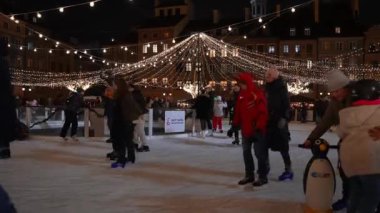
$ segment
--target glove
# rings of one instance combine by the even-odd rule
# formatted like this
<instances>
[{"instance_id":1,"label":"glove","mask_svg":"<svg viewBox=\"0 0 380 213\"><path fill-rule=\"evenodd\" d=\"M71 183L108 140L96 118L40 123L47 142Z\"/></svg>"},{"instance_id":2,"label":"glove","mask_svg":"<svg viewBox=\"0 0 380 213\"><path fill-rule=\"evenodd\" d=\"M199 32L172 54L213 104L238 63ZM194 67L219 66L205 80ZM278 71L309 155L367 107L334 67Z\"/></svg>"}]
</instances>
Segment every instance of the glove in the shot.
<instances>
[{"instance_id":1,"label":"glove","mask_svg":"<svg viewBox=\"0 0 380 213\"><path fill-rule=\"evenodd\" d=\"M277 126L280 130L281 129L285 128L286 124L286 119L284 118L282 118L278 121Z\"/></svg>"}]
</instances>

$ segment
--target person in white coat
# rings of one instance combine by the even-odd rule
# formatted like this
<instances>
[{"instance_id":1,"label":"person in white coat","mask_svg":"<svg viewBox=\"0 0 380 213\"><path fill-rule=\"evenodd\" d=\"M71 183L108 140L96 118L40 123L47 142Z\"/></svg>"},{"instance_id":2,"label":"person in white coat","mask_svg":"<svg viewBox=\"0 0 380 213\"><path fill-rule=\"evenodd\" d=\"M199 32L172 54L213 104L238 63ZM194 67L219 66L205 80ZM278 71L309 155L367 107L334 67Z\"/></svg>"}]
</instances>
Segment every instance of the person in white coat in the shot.
<instances>
[{"instance_id":1,"label":"person in white coat","mask_svg":"<svg viewBox=\"0 0 380 213\"><path fill-rule=\"evenodd\" d=\"M213 110L213 131L216 131L218 127L220 133L223 133L222 124L222 120L224 116L224 108L227 107L227 104L222 102L222 100L221 96L217 96L214 101Z\"/></svg>"},{"instance_id":2,"label":"person in white coat","mask_svg":"<svg viewBox=\"0 0 380 213\"><path fill-rule=\"evenodd\" d=\"M358 212L374 213L380 201L380 140L371 137L368 132L375 128L380 126L380 82L373 80L360 80L353 85L352 96L353 103L351 107L343 109L339 112L340 122L338 132L342 138L340 153L341 166L349 179L350 193L348 203L348 213L360 213Z\"/></svg>"}]
</instances>

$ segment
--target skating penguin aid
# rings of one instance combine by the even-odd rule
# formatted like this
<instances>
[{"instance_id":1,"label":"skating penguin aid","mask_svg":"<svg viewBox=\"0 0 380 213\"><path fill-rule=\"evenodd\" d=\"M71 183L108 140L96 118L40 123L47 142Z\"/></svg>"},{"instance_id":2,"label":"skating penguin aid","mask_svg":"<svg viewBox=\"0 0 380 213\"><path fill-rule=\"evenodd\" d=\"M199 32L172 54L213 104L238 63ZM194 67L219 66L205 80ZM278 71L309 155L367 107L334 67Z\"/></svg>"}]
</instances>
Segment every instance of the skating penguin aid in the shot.
<instances>
[{"instance_id":1,"label":"skating penguin aid","mask_svg":"<svg viewBox=\"0 0 380 213\"><path fill-rule=\"evenodd\" d=\"M303 184L304 185L305 201L305 206L304 213L325 213L332 212L331 206L336 185L335 176L334 170L331 163L327 157L327 155L330 145L323 139L317 139L312 145L311 149L313 156L309 161L305 169Z\"/></svg>"}]
</instances>

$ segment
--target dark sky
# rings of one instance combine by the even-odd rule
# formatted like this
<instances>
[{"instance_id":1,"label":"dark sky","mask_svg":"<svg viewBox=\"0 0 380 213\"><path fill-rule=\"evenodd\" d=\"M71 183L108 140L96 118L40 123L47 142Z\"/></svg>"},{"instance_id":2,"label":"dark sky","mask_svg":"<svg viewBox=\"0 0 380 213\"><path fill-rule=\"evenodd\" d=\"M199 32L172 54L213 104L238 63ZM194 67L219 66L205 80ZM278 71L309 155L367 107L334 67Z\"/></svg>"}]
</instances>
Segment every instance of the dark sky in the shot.
<instances>
[{"instance_id":1,"label":"dark sky","mask_svg":"<svg viewBox=\"0 0 380 213\"><path fill-rule=\"evenodd\" d=\"M153 16L153 12L154 0L103 0L95 5L94 9L86 5L73 8L69 8L62 14L57 11L52 11L47 13L43 13L43 18L38 20L40 24L50 29L57 35L70 36L80 38L83 40L102 39L114 37L119 38L124 36L129 32L134 29L147 18ZM223 17L228 18L242 18L244 15L243 8L249 4L250 0L193 0L196 18L204 18L211 17L211 13L212 9L216 8L220 9ZM15 13L45 9L84 2L88 2L88 0L0 0L0 11L7 13ZM380 17L377 11L380 7L380 0L361 0L361 19L366 23L380 23ZM287 2L287 4L292 5L309 0L268 0L271 6L276 2ZM337 2L345 1L349 2L352 0L321 0L322 3Z\"/></svg>"}]
</instances>

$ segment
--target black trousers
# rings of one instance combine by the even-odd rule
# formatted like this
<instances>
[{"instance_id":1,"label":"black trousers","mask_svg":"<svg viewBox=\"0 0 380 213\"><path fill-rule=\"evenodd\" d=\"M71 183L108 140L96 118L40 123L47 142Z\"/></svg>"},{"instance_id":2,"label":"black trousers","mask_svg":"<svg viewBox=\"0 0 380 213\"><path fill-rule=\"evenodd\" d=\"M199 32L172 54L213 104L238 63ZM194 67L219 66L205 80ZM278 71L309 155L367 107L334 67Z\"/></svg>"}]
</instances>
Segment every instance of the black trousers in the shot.
<instances>
[{"instance_id":1,"label":"black trousers","mask_svg":"<svg viewBox=\"0 0 380 213\"><path fill-rule=\"evenodd\" d=\"M245 176L248 177L254 177L254 171L255 169L254 162L252 154L252 144L253 146L254 152L258 162L258 168L257 172L259 176L259 179L267 179L267 175L269 171L269 167L268 150L267 146L265 142L265 139L263 135L257 132L255 136L249 138L243 137L242 147L243 149L243 155L245 167Z\"/></svg>"},{"instance_id":2,"label":"black trousers","mask_svg":"<svg viewBox=\"0 0 380 213\"><path fill-rule=\"evenodd\" d=\"M118 161L121 162L125 162L127 159L134 162L135 160L135 152L133 140L135 123L134 125L132 122L126 122L124 125L120 126L114 126L113 136L113 140L112 145L118 156ZM127 153L127 158L126 156Z\"/></svg>"},{"instance_id":3,"label":"black trousers","mask_svg":"<svg viewBox=\"0 0 380 213\"><path fill-rule=\"evenodd\" d=\"M60 134L61 137L66 137L68 129L70 129L69 128L71 124L71 136L72 136L76 135L77 131L78 125L77 113L73 111L65 110L65 121Z\"/></svg>"},{"instance_id":4,"label":"black trousers","mask_svg":"<svg viewBox=\"0 0 380 213\"><path fill-rule=\"evenodd\" d=\"M208 128L210 131L212 128L212 124L210 119L200 119L201 125L201 130L205 130L206 128L206 123Z\"/></svg>"}]
</instances>

